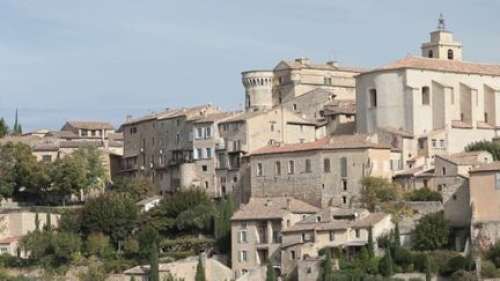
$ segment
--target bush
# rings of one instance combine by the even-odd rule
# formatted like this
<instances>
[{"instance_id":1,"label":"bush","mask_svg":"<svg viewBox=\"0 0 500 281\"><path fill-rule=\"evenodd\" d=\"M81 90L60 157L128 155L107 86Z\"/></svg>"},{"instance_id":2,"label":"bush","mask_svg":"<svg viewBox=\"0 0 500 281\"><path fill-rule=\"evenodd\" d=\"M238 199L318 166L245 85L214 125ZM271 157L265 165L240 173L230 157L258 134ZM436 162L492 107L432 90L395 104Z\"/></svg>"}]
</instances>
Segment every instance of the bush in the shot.
<instances>
[{"instance_id":1,"label":"bush","mask_svg":"<svg viewBox=\"0 0 500 281\"><path fill-rule=\"evenodd\" d=\"M484 278L494 278L498 277L498 276L495 264L493 262L486 260L481 262L481 277Z\"/></svg>"},{"instance_id":2,"label":"bush","mask_svg":"<svg viewBox=\"0 0 500 281\"><path fill-rule=\"evenodd\" d=\"M496 242L494 246L489 249L486 254L486 258L494 263L496 267L500 267L500 243Z\"/></svg>"},{"instance_id":3,"label":"bush","mask_svg":"<svg viewBox=\"0 0 500 281\"><path fill-rule=\"evenodd\" d=\"M442 194L436 191L433 191L426 187L423 188L419 189L411 192L406 195L407 200L412 201L442 201Z\"/></svg>"},{"instance_id":4,"label":"bush","mask_svg":"<svg viewBox=\"0 0 500 281\"><path fill-rule=\"evenodd\" d=\"M475 273L471 272L463 271L465 270L461 270L456 272L451 275L450 281L478 281L476 276Z\"/></svg>"},{"instance_id":5,"label":"bush","mask_svg":"<svg viewBox=\"0 0 500 281\"><path fill-rule=\"evenodd\" d=\"M455 272L461 270L465 270L466 268L467 260L461 255L450 258L444 267L440 269L440 273L445 276L449 276Z\"/></svg>"},{"instance_id":6,"label":"bush","mask_svg":"<svg viewBox=\"0 0 500 281\"><path fill-rule=\"evenodd\" d=\"M443 212L438 212L436 213L429 214L421 218L416 226L415 231L415 238L414 245L415 249L420 250L435 250L444 248L448 244L449 232L449 227L448 222L445 218Z\"/></svg>"}]
</instances>

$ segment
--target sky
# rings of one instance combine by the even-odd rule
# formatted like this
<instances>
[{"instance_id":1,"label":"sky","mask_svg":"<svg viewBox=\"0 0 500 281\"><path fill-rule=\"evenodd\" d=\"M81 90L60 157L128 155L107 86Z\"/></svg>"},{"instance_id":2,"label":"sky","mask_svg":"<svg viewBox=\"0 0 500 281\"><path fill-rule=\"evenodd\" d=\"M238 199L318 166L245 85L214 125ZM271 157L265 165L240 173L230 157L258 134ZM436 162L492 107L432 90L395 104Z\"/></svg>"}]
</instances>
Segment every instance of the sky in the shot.
<instances>
[{"instance_id":1,"label":"sky","mask_svg":"<svg viewBox=\"0 0 500 281\"><path fill-rule=\"evenodd\" d=\"M241 83L241 71L255 69L272 69L280 60L306 56L315 62L338 61L341 65L374 67L386 64L410 54L419 54L420 45L436 27L439 14L443 12L448 27L464 45L464 59L470 61L500 64L500 17L496 16L500 8L500 1L486 0L455 1L426 0L414 1L388 0L254 0L250 1L230 0L39 0L0 0L0 114L12 125L16 108L25 131L41 128L58 129L68 120L105 120L119 126L128 115L139 116L167 108L213 103L227 110L242 109L244 89Z\"/></svg>"}]
</instances>

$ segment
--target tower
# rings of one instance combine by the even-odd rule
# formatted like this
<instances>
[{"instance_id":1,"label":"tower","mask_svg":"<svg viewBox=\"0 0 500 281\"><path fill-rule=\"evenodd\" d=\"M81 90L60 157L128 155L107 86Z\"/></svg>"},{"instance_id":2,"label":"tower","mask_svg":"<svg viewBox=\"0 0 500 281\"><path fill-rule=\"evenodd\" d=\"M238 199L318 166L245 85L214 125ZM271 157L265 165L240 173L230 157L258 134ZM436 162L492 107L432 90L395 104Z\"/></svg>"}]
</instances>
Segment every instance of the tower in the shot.
<instances>
[{"instance_id":1,"label":"tower","mask_svg":"<svg viewBox=\"0 0 500 281\"><path fill-rule=\"evenodd\" d=\"M423 57L433 58L447 60L455 60L462 61L462 44L459 42L454 40L452 33L447 30L445 20L441 13L438 22L437 30L430 33L430 42L423 43L421 47Z\"/></svg>"},{"instance_id":2,"label":"tower","mask_svg":"<svg viewBox=\"0 0 500 281\"><path fill-rule=\"evenodd\" d=\"M273 77L274 75L272 71L267 71L258 70L254 71L248 71L242 73L242 82L245 88L245 111L256 111L268 109L272 107L272 97Z\"/></svg>"}]
</instances>

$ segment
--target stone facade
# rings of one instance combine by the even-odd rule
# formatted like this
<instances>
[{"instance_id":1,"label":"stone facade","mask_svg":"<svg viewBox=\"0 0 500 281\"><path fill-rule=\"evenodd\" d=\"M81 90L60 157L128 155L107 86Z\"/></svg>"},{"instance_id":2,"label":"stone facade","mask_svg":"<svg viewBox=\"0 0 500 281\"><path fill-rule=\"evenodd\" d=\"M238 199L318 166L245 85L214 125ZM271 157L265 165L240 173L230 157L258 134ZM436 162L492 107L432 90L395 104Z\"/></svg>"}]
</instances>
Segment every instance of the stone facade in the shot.
<instances>
[{"instance_id":1,"label":"stone facade","mask_svg":"<svg viewBox=\"0 0 500 281\"><path fill-rule=\"evenodd\" d=\"M271 146L265 147L248 155L250 172L250 193L252 197L281 196L285 195L294 197L319 207L334 206L350 207L355 204L361 188L360 181L364 176L378 176L390 179L392 175L390 168L390 149L385 146L381 146L366 140L365 136L355 135L357 136L341 136L321 139L316 142L292 145Z\"/></svg>"}]
</instances>

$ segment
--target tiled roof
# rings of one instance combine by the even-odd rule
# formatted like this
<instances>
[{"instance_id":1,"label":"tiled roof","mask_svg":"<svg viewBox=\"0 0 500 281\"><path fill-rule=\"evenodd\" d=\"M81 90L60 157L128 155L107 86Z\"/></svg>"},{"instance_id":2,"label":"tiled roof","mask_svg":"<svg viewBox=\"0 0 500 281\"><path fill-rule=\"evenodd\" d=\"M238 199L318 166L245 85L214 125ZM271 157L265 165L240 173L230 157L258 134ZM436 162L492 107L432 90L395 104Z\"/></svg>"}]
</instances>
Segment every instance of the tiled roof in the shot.
<instances>
[{"instance_id":1,"label":"tiled roof","mask_svg":"<svg viewBox=\"0 0 500 281\"><path fill-rule=\"evenodd\" d=\"M327 115L337 115L341 114L348 115L355 115L356 113L356 104L355 100L333 100L332 103L325 105L324 111L326 116Z\"/></svg>"},{"instance_id":2,"label":"tiled roof","mask_svg":"<svg viewBox=\"0 0 500 281\"><path fill-rule=\"evenodd\" d=\"M68 139L75 139L80 138L79 136L74 133L70 131L52 131L48 133L47 136L52 136L57 138Z\"/></svg>"},{"instance_id":3,"label":"tiled roof","mask_svg":"<svg viewBox=\"0 0 500 281\"><path fill-rule=\"evenodd\" d=\"M342 136L326 137L313 142L294 144L287 144L278 146L272 145L261 148L253 152L250 156L269 154L287 153L294 152L317 150L349 149L366 149L370 148L387 149L391 147L380 144L377 144L369 141L365 135L340 135Z\"/></svg>"},{"instance_id":4,"label":"tiled roof","mask_svg":"<svg viewBox=\"0 0 500 281\"><path fill-rule=\"evenodd\" d=\"M446 60L413 56L410 56L371 71L365 73L369 73L389 70L406 69L416 69L458 73L500 76L500 65L472 63L454 60Z\"/></svg>"},{"instance_id":5,"label":"tiled roof","mask_svg":"<svg viewBox=\"0 0 500 281\"><path fill-rule=\"evenodd\" d=\"M241 220L274 219L279 219L290 213L307 214L311 214L317 212L319 209L305 202L289 197L271 197L267 198L251 198L248 204L242 206L233 216L231 220Z\"/></svg>"},{"instance_id":6,"label":"tiled roof","mask_svg":"<svg viewBox=\"0 0 500 281\"><path fill-rule=\"evenodd\" d=\"M264 114L272 110L264 110L262 111L258 111L242 112L219 123L227 123L238 122L242 122L259 115Z\"/></svg>"},{"instance_id":7,"label":"tiled roof","mask_svg":"<svg viewBox=\"0 0 500 281\"><path fill-rule=\"evenodd\" d=\"M59 146L56 142L44 141L33 145L33 148L32 146L33 151L39 151L37 152L44 151L57 151L59 150Z\"/></svg>"},{"instance_id":8,"label":"tiled roof","mask_svg":"<svg viewBox=\"0 0 500 281\"><path fill-rule=\"evenodd\" d=\"M367 70L366 69L358 67L345 66L341 66L333 64L327 63L323 64L311 63L307 58L307 62L301 63L299 58L295 60L287 61L283 61L289 68L298 69L306 68L313 69L317 69L335 71L350 72L359 73L364 72Z\"/></svg>"},{"instance_id":9,"label":"tiled roof","mask_svg":"<svg viewBox=\"0 0 500 281\"><path fill-rule=\"evenodd\" d=\"M493 171L500 171L500 161L497 161L493 162L480 165L477 167L471 170L470 173L480 172Z\"/></svg>"},{"instance_id":10,"label":"tiled roof","mask_svg":"<svg viewBox=\"0 0 500 281\"><path fill-rule=\"evenodd\" d=\"M108 122L92 121L69 121L66 123L75 128L84 129L91 129L89 130L96 129L107 129L111 130L113 129L113 125Z\"/></svg>"},{"instance_id":11,"label":"tiled roof","mask_svg":"<svg viewBox=\"0 0 500 281\"><path fill-rule=\"evenodd\" d=\"M200 118L195 121L195 123L209 123L221 120L234 116L241 113L242 112L221 112L217 113L209 114Z\"/></svg>"},{"instance_id":12,"label":"tiled roof","mask_svg":"<svg viewBox=\"0 0 500 281\"><path fill-rule=\"evenodd\" d=\"M203 117L202 112L207 109L211 108L216 109L212 105L206 104L207 105L202 105L190 107L183 108L167 109L161 112L151 114L136 118L131 118L125 121L121 126L131 125L147 121L169 119L178 117L185 116L189 119L196 119L199 117Z\"/></svg>"},{"instance_id":13,"label":"tiled roof","mask_svg":"<svg viewBox=\"0 0 500 281\"><path fill-rule=\"evenodd\" d=\"M458 165L475 165L479 164L484 163L484 159L480 159L479 156L484 153L489 153L485 151L471 151L469 152L462 152L449 155L435 155L438 157Z\"/></svg>"},{"instance_id":14,"label":"tiled roof","mask_svg":"<svg viewBox=\"0 0 500 281\"><path fill-rule=\"evenodd\" d=\"M415 136L410 132L406 131L402 129L399 129L391 127L381 127L378 129L388 133L397 135L408 138L412 138Z\"/></svg>"}]
</instances>

